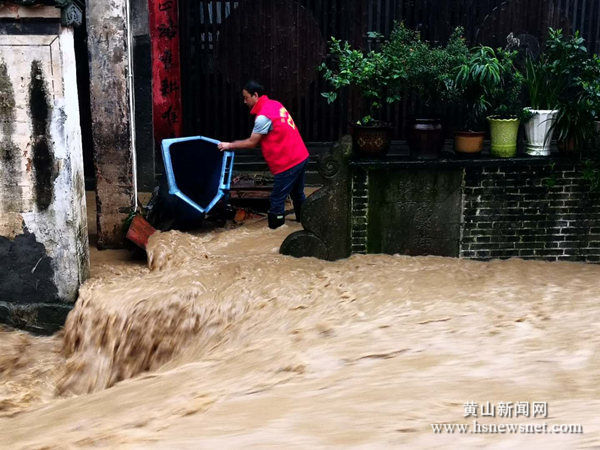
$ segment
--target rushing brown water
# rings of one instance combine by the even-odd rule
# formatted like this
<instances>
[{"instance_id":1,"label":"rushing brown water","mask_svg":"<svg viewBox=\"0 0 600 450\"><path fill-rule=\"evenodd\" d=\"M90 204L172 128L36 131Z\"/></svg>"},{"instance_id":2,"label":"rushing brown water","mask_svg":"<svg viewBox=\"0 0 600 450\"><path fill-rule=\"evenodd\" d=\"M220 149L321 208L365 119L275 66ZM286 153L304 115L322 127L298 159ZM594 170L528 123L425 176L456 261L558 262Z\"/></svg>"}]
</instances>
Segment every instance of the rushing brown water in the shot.
<instances>
[{"instance_id":1,"label":"rushing brown water","mask_svg":"<svg viewBox=\"0 0 600 450\"><path fill-rule=\"evenodd\" d=\"M149 267L120 260L94 261L93 276L81 289L79 300L61 335L43 339L14 331L0 331L0 448L62 448L73 446L144 448L320 447L329 446L435 448L483 446L498 448L542 446L547 449L600 446L600 421L596 418L600 400L599 374L600 266L514 260L484 263L446 258L375 255L357 256L331 263L310 258L294 259L277 254L280 242L296 225L272 231L261 221L232 230L195 236L174 232L155 234L149 246ZM472 423L473 417L465 418L464 402L548 402L548 418L478 418L479 422L581 424L584 434L434 434L431 423Z\"/></svg>"}]
</instances>

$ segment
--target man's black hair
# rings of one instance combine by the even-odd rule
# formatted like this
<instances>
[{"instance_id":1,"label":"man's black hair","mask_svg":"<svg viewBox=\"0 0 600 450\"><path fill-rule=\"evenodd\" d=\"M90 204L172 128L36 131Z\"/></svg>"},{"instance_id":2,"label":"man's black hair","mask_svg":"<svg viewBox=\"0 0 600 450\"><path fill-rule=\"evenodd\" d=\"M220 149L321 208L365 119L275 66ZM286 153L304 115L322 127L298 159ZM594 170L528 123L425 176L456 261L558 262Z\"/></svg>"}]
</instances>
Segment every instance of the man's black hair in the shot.
<instances>
[{"instance_id":1,"label":"man's black hair","mask_svg":"<svg viewBox=\"0 0 600 450\"><path fill-rule=\"evenodd\" d=\"M259 83L253 80L250 80L245 84L243 89L247 91L250 95L255 95L253 94L257 93L259 97L265 94L265 90L263 86Z\"/></svg>"}]
</instances>

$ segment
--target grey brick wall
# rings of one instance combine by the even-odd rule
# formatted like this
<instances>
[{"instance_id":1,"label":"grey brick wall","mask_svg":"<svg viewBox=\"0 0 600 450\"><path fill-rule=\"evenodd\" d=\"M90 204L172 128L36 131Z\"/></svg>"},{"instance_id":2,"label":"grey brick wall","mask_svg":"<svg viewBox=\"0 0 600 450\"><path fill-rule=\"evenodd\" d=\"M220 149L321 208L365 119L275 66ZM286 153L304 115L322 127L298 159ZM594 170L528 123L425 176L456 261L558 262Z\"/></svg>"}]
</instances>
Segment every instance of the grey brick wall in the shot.
<instances>
[{"instance_id":1,"label":"grey brick wall","mask_svg":"<svg viewBox=\"0 0 600 450\"><path fill-rule=\"evenodd\" d=\"M498 167L485 167L469 166L465 168L463 199L463 221L460 257L482 259L517 257L527 259L564 260L600 262L600 195L590 192L588 181L582 179L582 167L574 162L549 162L545 164L509 164Z\"/></svg>"},{"instance_id":2,"label":"grey brick wall","mask_svg":"<svg viewBox=\"0 0 600 450\"><path fill-rule=\"evenodd\" d=\"M353 171L352 177L351 218L351 253L367 253L367 238L368 216L368 173L366 170L358 169Z\"/></svg>"}]
</instances>

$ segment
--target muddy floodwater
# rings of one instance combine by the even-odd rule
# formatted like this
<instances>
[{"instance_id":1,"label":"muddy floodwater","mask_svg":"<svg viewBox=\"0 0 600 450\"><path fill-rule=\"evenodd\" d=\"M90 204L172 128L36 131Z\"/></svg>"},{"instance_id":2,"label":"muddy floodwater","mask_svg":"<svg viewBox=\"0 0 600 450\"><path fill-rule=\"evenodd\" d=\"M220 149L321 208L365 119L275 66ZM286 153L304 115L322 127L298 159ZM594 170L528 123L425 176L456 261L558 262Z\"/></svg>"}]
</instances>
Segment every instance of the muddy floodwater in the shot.
<instances>
[{"instance_id":1,"label":"muddy floodwater","mask_svg":"<svg viewBox=\"0 0 600 450\"><path fill-rule=\"evenodd\" d=\"M92 278L81 288L80 298L63 331L53 337L37 337L4 328L0 333L0 448L269 448L353 447L358 448L598 448L600 444L600 266L517 260L479 262L437 257L359 255L337 262L280 256L277 249L285 236L298 228L294 221L273 232L262 220L232 230L195 235L172 232L157 234L150 239L148 264L128 261L124 252L93 252ZM540 432L483 432L477 425L539 425ZM469 424L467 433L434 432L433 424Z\"/></svg>"}]
</instances>

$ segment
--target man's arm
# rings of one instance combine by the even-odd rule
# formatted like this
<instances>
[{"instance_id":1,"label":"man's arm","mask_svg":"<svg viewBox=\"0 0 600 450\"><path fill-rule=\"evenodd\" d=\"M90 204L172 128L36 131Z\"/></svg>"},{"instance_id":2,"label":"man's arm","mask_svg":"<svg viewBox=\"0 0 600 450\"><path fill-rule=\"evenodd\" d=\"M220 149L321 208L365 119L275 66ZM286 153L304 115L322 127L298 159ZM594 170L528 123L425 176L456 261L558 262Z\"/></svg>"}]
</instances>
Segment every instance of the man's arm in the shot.
<instances>
[{"instance_id":1,"label":"man's arm","mask_svg":"<svg viewBox=\"0 0 600 450\"><path fill-rule=\"evenodd\" d=\"M263 135L258 133L252 133L250 137L244 140L238 140L231 142L220 142L218 145L219 150L245 149L250 149L258 147Z\"/></svg>"}]
</instances>

